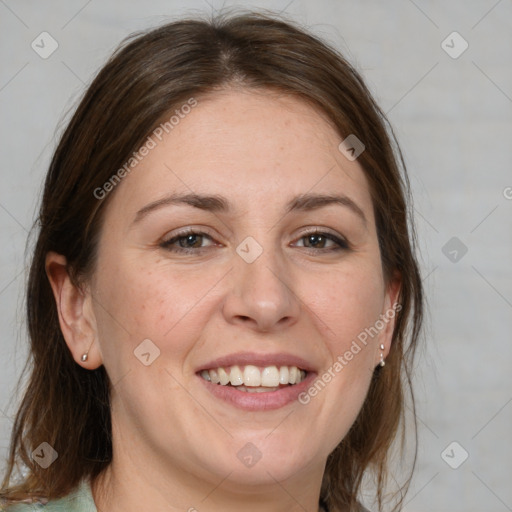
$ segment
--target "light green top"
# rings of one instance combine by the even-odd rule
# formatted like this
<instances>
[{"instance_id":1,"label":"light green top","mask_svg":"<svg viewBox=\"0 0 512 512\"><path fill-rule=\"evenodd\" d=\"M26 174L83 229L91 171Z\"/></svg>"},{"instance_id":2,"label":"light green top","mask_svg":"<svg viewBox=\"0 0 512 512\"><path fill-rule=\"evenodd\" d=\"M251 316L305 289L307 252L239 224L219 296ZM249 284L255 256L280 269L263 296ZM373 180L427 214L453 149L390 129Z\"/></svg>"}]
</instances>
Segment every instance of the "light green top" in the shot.
<instances>
[{"instance_id":1,"label":"light green top","mask_svg":"<svg viewBox=\"0 0 512 512\"><path fill-rule=\"evenodd\" d=\"M25 503L21 503L9 506L5 509L0 508L0 510L7 512L35 512L39 511L48 512L97 512L92 493L89 481L84 479L75 490L66 496L60 499L50 501L46 504L36 503L31 504ZM361 512L370 512L362 506L361 506Z\"/></svg>"},{"instance_id":2,"label":"light green top","mask_svg":"<svg viewBox=\"0 0 512 512\"><path fill-rule=\"evenodd\" d=\"M60 499L50 501L46 504L36 503L19 503L0 510L4 510L7 512L35 512L39 511L48 512L97 512L93 498L89 481L84 479L75 490L66 496Z\"/></svg>"}]
</instances>

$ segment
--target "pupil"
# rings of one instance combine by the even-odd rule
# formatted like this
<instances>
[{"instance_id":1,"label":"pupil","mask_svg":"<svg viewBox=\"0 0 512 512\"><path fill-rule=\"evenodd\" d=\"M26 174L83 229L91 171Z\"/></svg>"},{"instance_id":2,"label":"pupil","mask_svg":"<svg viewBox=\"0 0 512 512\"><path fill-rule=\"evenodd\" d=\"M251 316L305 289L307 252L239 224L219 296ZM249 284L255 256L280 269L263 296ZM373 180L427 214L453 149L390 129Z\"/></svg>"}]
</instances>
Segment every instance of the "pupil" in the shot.
<instances>
[{"instance_id":1,"label":"pupil","mask_svg":"<svg viewBox=\"0 0 512 512\"><path fill-rule=\"evenodd\" d=\"M310 235L309 238L309 243L315 246L319 241L321 245L322 239L323 237L320 235Z\"/></svg>"},{"instance_id":2,"label":"pupil","mask_svg":"<svg viewBox=\"0 0 512 512\"><path fill-rule=\"evenodd\" d=\"M198 236L199 235L192 234L187 236L185 240L185 244L188 246L195 246L197 242Z\"/></svg>"}]
</instances>

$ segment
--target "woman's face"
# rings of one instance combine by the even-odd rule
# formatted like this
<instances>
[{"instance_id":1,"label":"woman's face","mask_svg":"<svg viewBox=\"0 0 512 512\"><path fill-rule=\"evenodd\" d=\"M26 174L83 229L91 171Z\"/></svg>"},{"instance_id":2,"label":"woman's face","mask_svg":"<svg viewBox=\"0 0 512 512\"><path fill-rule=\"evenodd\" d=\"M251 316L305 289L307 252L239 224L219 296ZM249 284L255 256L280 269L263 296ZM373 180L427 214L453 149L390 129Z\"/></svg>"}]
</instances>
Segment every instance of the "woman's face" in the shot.
<instances>
[{"instance_id":1,"label":"woman's face","mask_svg":"<svg viewBox=\"0 0 512 512\"><path fill-rule=\"evenodd\" d=\"M201 100L162 138L116 188L104 218L94 274L89 285L96 336L95 344L112 383L112 410L115 458L133 463L133 471L188 478L241 488L315 476L320 480L327 457L354 423L367 393L372 374L381 357L380 343L385 343L384 357L389 349L392 320L375 335L364 336L392 306L397 289L385 287L369 188L360 164L345 157L338 148L342 139L317 110L292 97L245 90L221 92ZM301 383L291 385L298 368Z\"/></svg>"}]
</instances>

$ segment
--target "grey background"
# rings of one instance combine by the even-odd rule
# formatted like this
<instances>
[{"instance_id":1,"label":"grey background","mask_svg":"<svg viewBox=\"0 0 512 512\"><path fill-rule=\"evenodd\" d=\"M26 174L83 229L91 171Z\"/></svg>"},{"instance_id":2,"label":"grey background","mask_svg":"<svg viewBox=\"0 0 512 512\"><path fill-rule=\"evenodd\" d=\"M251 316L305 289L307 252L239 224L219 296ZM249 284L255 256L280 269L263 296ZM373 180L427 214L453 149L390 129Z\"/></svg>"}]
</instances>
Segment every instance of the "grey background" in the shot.
<instances>
[{"instance_id":1,"label":"grey background","mask_svg":"<svg viewBox=\"0 0 512 512\"><path fill-rule=\"evenodd\" d=\"M512 337L512 198L512 0L433 1L407 0L380 1L275 0L255 3L225 2L225 6L240 5L283 11L339 47L361 71L394 126L406 158L415 197L415 212L420 244L422 272L430 305L424 346L415 374L420 429L418 467L404 511L409 512L501 512L512 510ZM33 1L0 0L0 113L1 174L0 201L1 250L0 259L0 391L0 465L5 458L16 401L12 394L26 357L27 345L23 323L23 286L26 279L24 249L58 128L94 73L124 36L136 30L152 26L183 13L206 12L223 7L221 1L130 1L119 3L112 0ZM60 46L48 59L42 59L30 46L42 31L48 31ZM470 44L466 51L453 59L440 44L455 30ZM451 53L461 50L461 41L451 35L444 44ZM456 469L451 468L463 460L466 451L469 458ZM456 245L445 245L457 236Z\"/></svg>"}]
</instances>

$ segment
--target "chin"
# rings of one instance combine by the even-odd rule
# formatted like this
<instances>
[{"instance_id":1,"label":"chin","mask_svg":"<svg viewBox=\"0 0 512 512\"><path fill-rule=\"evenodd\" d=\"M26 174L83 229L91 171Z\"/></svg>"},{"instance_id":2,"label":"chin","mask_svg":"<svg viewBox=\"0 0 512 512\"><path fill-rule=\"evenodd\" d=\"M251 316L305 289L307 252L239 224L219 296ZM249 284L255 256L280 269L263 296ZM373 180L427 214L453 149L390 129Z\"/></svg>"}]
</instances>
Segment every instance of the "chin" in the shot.
<instances>
[{"instance_id":1,"label":"chin","mask_svg":"<svg viewBox=\"0 0 512 512\"><path fill-rule=\"evenodd\" d=\"M222 475L224 477L231 472L228 478L230 482L235 482L240 485L275 485L276 481L280 482L290 478L311 466L315 457L308 435L284 431L275 431L269 434L268 430L245 436L236 436L236 440L230 439L229 449L222 458L216 460L217 472L221 459ZM322 449L318 447L318 453Z\"/></svg>"}]
</instances>

